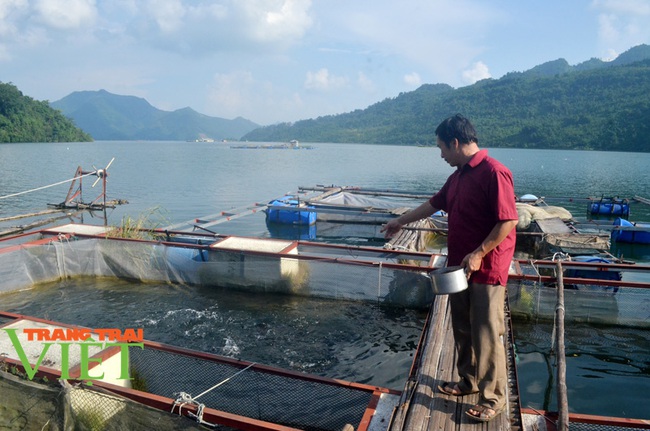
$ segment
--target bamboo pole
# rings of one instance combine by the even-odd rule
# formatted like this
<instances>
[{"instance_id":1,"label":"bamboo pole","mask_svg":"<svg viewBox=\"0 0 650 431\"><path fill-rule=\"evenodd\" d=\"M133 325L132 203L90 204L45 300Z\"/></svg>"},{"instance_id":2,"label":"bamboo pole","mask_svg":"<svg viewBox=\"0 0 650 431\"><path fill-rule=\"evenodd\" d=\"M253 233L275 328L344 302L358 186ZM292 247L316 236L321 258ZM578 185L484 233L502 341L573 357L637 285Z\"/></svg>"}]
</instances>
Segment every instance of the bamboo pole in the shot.
<instances>
[{"instance_id":1,"label":"bamboo pole","mask_svg":"<svg viewBox=\"0 0 650 431\"><path fill-rule=\"evenodd\" d=\"M79 211L72 213L68 212L64 215L59 216L46 219L39 220L29 224L17 227L4 231L0 232L0 237L2 237L22 233L28 231L37 227L43 226L66 218L70 218L76 215L83 211Z\"/></svg>"},{"instance_id":2,"label":"bamboo pole","mask_svg":"<svg viewBox=\"0 0 650 431\"><path fill-rule=\"evenodd\" d=\"M34 217L55 213L63 211L60 209L54 209L52 210L46 210L38 212L26 214L19 215L0 218L0 222L10 221L19 219L24 218Z\"/></svg>"},{"instance_id":3,"label":"bamboo pole","mask_svg":"<svg viewBox=\"0 0 650 431\"><path fill-rule=\"evenodd\" d=\"M564 291L562 262L559 259L556 263L557 277L557 294L556 317L556 322L557 356L558 360L557 373L557 390L558 420L556 426L558 431L569 431L569 426L568 405L566 379L566 360L564 338L564 319L565 315L564 300Z\"/></svg>"},{"instance_id":4,"label":"bamboo pole","mask_svg":"<svg viewBox=\"0 0 650 431\"><path fill-rule=\"evenodd\" d=\"M633 199L637 201L645 204L650 205L650 199L645 198L640 196L634 196L634 198Z\"/></svg>"}]
</instances>

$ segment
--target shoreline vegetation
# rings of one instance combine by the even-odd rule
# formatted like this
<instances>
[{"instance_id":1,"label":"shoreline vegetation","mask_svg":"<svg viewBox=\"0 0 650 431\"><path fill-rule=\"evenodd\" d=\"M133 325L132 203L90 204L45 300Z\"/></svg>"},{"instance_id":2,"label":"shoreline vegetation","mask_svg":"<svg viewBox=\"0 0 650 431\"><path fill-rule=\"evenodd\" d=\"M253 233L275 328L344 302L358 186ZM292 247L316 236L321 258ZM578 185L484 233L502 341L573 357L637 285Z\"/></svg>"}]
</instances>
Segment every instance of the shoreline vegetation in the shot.
<instances>
[{"instance_id":1,"label":"shoreline vegetation","mask_svg":"<svg viewBox=\"0 0 650 431\"><path fill-rule=\"evenodd\" d=\"M472 85L455 89L447 84L425 84L417 89L352 112L260 127L236 137L209 136L215 141L286 142L295 139L305 143L356 143L425 146L435 145L431 126L452 113L460 112L472 119L480 133L482 143L492 148L520 148L650 152L650 51L650 45L640 45L627 51L611 62L592 59L571 67L564 59L547 62L524 72L511 72L498 79L484 79ZM52 109L48 101L40 102L23 95L14 85L0 83L0 142L82 142L108 139L101 137L101 130L129 126L111 123L116 107L99 110L94 120L96 129L83 131L76 126L81 120L66 118L61 111ZM109 106L102 97L116 99L123 105L132 99L142 105L141 100L127 96L117 96L100 90L94 103ZM181 122L172 122L164 127L188 130L185 134L201 134L200 130L191 130ZM169 136L131 136L130 140L169 140Z\"/></svg>"},{"instance_id":2,"label":"shoreline vegetation","mask_svg":"<svg viewBox=\"0 0 650 431\"><path fill-rule=\"evenodd\" d=\"M24 95L18 88L11 84L0 83L0 143L45 142L89 142L94 139L87 133L76 127L73 121L65 116L59 111L52 109L47 101L41 102Z\"/></svg>"}]
</instances>

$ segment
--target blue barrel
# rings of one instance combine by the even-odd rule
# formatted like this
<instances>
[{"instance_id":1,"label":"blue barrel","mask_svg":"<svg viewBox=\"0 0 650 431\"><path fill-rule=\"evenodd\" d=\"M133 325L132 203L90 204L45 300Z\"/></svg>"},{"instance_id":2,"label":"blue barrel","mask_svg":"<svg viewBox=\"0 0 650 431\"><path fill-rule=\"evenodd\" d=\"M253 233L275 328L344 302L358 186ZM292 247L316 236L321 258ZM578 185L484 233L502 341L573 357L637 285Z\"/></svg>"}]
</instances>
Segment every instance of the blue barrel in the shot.
<instances>
[{"instance_id":1,"label":"blue barrel","mask_svg":"<svg viewBox=\"0 0 650 431\"><path fill-rule=\"evenodd\" d=\"M629 203L625 200L614 199L608 198L604 198L597 202L591 203L589 207L590 214L605 215L616 215L625 217L629 216L630 210Z\"/></svg>"},{"instance_id":2,"label":"blue barrel","mask_svg":"<svg viewBox=\"0 0 650 431\"><path fill-rule=\"evenodd\" d=\"M317 213L314 211L297 211L293 209L289 210L285 210L276 208L269 208L266 213L267 222L294 225L311 225L315 223L317 218ZM274 207L303 208L315 208L312 206L301 206L299 201L289 196L269 202L269 206Z\"/></svg>"},{"instance_id":3,"label":"blue barrel","mask_svg":"<svg viewBox=\"0 0 650 431\"><path fill-rule=\"evenodd\" d=\"M632 223L627 220L618 217L614 222L614 226L629 227L647 228L649 231L633 230L613 230L611 234L611 241L614 242L631 243L650 244L650 224Z\"/></svg>"}]
</instances>

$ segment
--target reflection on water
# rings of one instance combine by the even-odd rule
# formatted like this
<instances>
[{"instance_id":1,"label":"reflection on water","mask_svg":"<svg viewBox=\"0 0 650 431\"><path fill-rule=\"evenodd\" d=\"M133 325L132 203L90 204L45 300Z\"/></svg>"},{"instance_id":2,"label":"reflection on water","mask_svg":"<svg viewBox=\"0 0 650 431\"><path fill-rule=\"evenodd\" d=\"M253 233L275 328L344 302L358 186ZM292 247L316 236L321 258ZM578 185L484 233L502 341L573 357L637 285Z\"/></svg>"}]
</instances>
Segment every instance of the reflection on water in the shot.
<instances>
[{"instance_id":1,"label":"reflection on water","mask_svg":"<svg viewBox=\"0 0 650 431\"><path fill-rule=\"evenodd\" d=\"M239 292L226 289L177 286L162 284L145 284L109 279L81 278L37 286L31 290L2 295L0 299L4 310L66 323L91 327L144 328L145 339L318 375L387 387L401 390L407 377L426 315L421 312L358 302L335 301L283 295Z\"/></svg>"},{"instance_id":2,"label":"reflection on water","mask_svg":"<svg viewBox=\"0 0 650 431\"><path fill-rule=\"evenodd\" d=\"M570 412L597 415L645 419L650 419L650 391L650 334L647 329L604 327L576 323L565 326L566 378ZM514 325L522 406L557 412L556 375L557 357L552 346L553 323L528 322L516 321Z\"/></svg>"}]
</instances>

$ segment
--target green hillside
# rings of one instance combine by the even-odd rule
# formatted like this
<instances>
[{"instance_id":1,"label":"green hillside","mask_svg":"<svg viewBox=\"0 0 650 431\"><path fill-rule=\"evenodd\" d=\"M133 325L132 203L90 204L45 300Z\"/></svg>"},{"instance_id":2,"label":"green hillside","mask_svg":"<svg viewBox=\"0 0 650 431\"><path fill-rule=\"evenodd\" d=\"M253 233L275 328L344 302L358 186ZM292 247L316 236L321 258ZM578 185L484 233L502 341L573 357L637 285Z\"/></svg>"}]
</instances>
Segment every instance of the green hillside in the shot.
<instances>
[{"instance_id":1,"label":"green hillside","mask_svg":"<svg viewBox=\"0 0 650 431\"><path fill-rule=\"evenodd\" d=\"M92 141L92 137L76 127L74 123L56 110L52 109L46 101L40 102L22 94L14 85L0 82L0 142L4 143L19 142L83 142Z\"/></svg>"},{"instance_id":2,"label":"green hillside","mask_svg":"<svg viewBox=\"0 0 650 431\"><path fill-rule=\"evenodd\" d=\"M609 63L593 59L573 67L562 59L540 65L526 72L513 72L499 79L486 79L473 85L456 89L444 84L426 84L415 90L350 113L270 126L254 130L242 138L252 141L285 141L293 138L305 142L351 142L404 145L435 145L434 130L438 123L450 115L460 112L472 119L478 129L481 146L494 147L614 150L619 151L650 151L650 47L642 45L628 51Z\"/></svg>"},{"instance_id":3,"label":"green hillside","mask_svg":"<svg viewBox=\"0 0 650 431\"><path fill-rule=\"evenodd\" d=\"M170 112L157 109L151 105L144 99L133 96L116 95L103 90L98 91L84 91L74 92L50 105L60 110L97 140L193 140L201 138L222 139L236 139L260 126L241 117L231 120L203 115L189 108L185 108Z\"/></svg>"}]
</instances>

